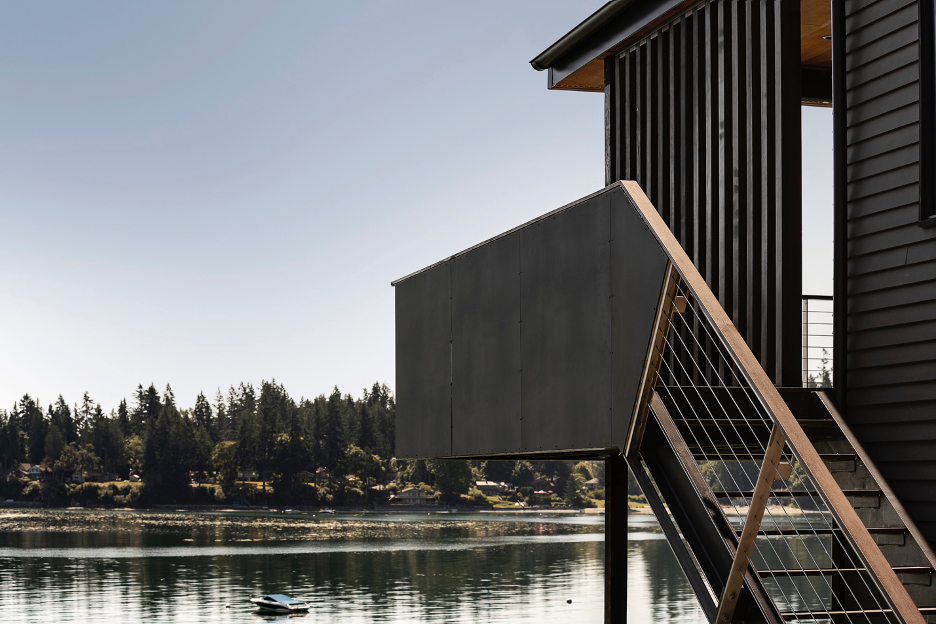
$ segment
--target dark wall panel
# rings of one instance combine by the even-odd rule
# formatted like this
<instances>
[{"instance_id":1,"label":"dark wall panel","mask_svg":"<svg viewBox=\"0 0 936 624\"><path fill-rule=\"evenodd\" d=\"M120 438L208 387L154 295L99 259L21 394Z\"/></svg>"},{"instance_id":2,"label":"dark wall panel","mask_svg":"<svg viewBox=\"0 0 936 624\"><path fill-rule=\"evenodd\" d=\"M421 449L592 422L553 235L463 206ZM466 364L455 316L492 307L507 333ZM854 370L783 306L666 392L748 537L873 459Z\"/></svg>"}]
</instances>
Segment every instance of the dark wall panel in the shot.
<instances>
[{"instance_id":1,"label":"dark wall panel","mask_svg":"<svg viewBox=\"0 0 936 624\"><path fill-rule=\"evenodd\" d=\"M845 47L846 117L847 317L836 329L847 328L845 414L855 432L931 542L936 542L936 496L936 473L932 471L936 433L936 230L919 228L920 200L920 49L918 41L918 3L913 0L848 0L843 6L846 28Z\"/></svg>"},{"instance_id":2,"label":"dark wall panel","mask_svg":"<svg viewBox=\"0 0 936 624\"><path fill-rule=\"evenodd\" d=\"M612 371L613 375L612 402L613 409L612 438L616 444L623 446L629 427L647 350L649 346L655 315L668 261L664 252L623 192L611 194L611 265L612 311Z\"/></svg>"},{"instance_id":3,"label":"dark wall panel","mask_svg":"<svg viewBox=\"0 0 936 624\"><path fill-rule=\"evenodd\" d=\"M476 248L452 260L452 333L453 337L452 434L452 450L454 455L476 455L519 451L521 444L520 381L520 233L513 233Z\"/></svg>"},{"instance_id":4,"label":"dark wall panel","mask_svg":"<svg viewBox=\"0 0 936 624\"><path fill-rule=\"evenodd\" d=\"M606 64L606 122L608 183L621 179L637 180L693 261L771 378L778 384L793 386L801 384L801 218L800 55L799 2L776 0L732 2L704 0L623 51Z\"/></svg>"},{"instance_id":5,"label":"dark wall panel","mask_svg":"<svg viewBox=\"0 0 936 624\"><path fill-rule=\"evenodd\" d=\"M451 455L451 288L450 265L446 263L413 276L396 285L396 366L397 388L396 454L401 457L434 457Z\"/></svg>"},{"instance_id":6,"label":"dark wall panel","mask_svg":"<svg viewBox=\"0 0 936 624\"><path fill-rule=\"evenodd\" d=\"M575 207L531 224L521 231L522 351L522 451L608 447L611 441L611 368L610 197L606 192Z\"/></svg>"}]
</instances>

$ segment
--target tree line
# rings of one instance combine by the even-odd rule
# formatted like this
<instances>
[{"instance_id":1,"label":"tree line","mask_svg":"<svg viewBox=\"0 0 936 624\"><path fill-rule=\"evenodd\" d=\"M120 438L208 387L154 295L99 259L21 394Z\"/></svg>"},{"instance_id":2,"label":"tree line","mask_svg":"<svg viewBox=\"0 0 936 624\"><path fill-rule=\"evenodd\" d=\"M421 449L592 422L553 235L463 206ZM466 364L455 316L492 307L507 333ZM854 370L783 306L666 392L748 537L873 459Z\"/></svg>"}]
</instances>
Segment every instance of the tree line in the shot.
<instances>
[{"instance_id":1,"label":"tree line","mask_svg":"<svg viewBox=\"0 0 936 624\"><path fill-rule=\"evenodd\" d=\"M386 501L389 494L411 484L438 495L441 502L456 504L490 504L474 486L476 480L513 483L517 488L511 503L592 505L596 494L584 484L594 476L603 481L604 463L549 460L475 461L459 460L393 460L395 444L395 402L388 385L376 383L356 397L334 388L330 394L296 400L275 380L260 383L259 387L243 382L210 400L200 392L191 408L180 408L170 385L161 394L154 385L138 386L129 403L122 399L116 409L107 412L85 392L81 402L71 405L61 396L44 408L39 400L25 394L9 411L0 410L0 466L5 470L21 462L44 465L50 471L42 485L0 481L1 497L17 498L28 485L36 496L50 503L85 502L125 504L242 502L247 503L357 505ZM96 486L87 488L91 493L82 500L80 489L64 483L73 472L91 473L95 471L123 480L139 475L144 487L121 486L101 496ZM191 487L193 482L214 481L212 487ZM260 486L244 485L246 471ZM314 478L320 468L326 469L322 479Z\"/></svg>"},{"instance_id":2,"label":"tree line","mask_svg":"<svg viewBox=\"0 0 936 624\"><path fill-rule=\"evenodd\" d=\"M395 404L388 386L376 382L358 398L340 392L337 387L326 397L292 399L281 383L263 380L258 389L247 382L231 387L225 396L219 389L212 402L200 392L192 408L180 409L170 385L160 394L154 385L137 387L130 404L125 400L108 413L85 392L80 404L69 405L62 396L44 409L39 400L25 394L9 411L0 410L0 461L5 471L21 462L47 466L51 482L59 482L74 471L114 473L124 480L137 473L142 479L150 502L185 502L192 475L215 475L220 486L229 492L235 489L238 473L256 470L265 494L268 482L284 500L298 486L297 475L324 467L332 474L355 474L365 483L379 480L386 460L392 456L395 443Z\"/></svg>"}]
</instances>

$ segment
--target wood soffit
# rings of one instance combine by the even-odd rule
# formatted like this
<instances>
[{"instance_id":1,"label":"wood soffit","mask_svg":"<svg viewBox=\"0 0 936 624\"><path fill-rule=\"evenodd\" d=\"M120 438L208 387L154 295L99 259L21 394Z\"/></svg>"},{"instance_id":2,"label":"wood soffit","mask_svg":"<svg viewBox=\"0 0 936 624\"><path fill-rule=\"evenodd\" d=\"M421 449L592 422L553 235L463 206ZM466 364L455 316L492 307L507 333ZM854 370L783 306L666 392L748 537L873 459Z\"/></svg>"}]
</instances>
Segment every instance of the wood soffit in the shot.
<instances>
[{"instance_id":1,"label":"wood soffit","mask_svg":"<svg viewBox=\"0 0 936 624\"><path fill-rule=\"evenodd\" d=\"M832 70L832 50L831 33L831 9L829 0L801 0L801 63L804 68L823 69ZM604 58L621 50L644 33L639 33L633 37L619 44L574 72L553 87L557 90L596 92L604 92ZM649 26L655 28L657 22Z\"/></svg>"}]
</instances>

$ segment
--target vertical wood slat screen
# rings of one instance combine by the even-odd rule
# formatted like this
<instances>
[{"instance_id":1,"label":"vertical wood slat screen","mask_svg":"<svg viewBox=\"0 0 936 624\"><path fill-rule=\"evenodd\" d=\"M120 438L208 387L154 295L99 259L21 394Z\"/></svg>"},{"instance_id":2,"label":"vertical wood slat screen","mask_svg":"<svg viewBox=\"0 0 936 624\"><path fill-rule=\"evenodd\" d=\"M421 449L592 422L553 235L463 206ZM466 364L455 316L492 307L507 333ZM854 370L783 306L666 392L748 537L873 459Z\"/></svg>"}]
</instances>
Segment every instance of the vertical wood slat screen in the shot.
<instances>
[{"instance_id":1,"label":"vertical wood slat screen","mask_svg":"<svg viewBox=\"0 0 936 624\"><path fill-rule=\"evenodd\" d=\"M801 164L799 54L799 3L776 0L733 1L705 0L606 61L606 96L607 182L629 178L639 183L690 256L771 378L779 385L801 385L799 308L801 295Z\"/></svg>"}]
</instances>

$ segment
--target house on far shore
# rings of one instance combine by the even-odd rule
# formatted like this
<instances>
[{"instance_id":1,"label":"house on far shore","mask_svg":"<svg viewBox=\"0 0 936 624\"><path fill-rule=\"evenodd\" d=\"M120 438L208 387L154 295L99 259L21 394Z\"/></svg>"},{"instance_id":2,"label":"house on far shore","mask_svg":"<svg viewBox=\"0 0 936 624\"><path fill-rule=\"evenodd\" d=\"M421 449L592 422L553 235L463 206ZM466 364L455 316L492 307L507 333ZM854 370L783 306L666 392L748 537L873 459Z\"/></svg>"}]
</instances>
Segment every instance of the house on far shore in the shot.
<instances>
[{"instance_id":1,"label":"house on far shore","mask_svg":"<svg viewBox=\"0 0 936 624\"><path fill-rule=\"evenodd\" d=\"M294 477L295 482L307 484L314 484L316 480L316 475L309 471L301 471L296 474L295 479Z\"/></svg>"},{"instance_id":2,"label":"house on far shore","mask_svg":"<svg viewBox=\"0 0 936 624\"><path fill-rule=\"evenodd\" d=\"M44 480L47 475L51 472L50 469L39 464L20 464L24 466L29 466L27 473L27 477L31 480L36 481Z\"/></svg>"},{"instance_id":3,"label":"house on far shore","mask_svg":"<svg viewBox=\"0 0 936 624\"><path fill-rule=\"evenodd\" d=\"M331 473L327 468L323 467L316 468L314 481L317 486L325 485L331 482Z\"/></svg>"},{"instance_id":4,"label":"house on far shore","mask_svg":"<svg viewBox=\"0 0 936 624\"><path fill-rule=\"evenodd\" d=\"M503 482L483 481L476 481L475 485L476 489L480 490L485 496L502 496L515 494L516 490L515 487L511 484Z\"/></svg>"},{"instance_id":5,"label":"house on far shore","mask_svg":"<svg viewBox=\"0 0 936 624\"><path fill-rule=\"evenodd\" d=\"M590 490L595 490L601 487L598 477L586 481L584 486Z\"/></svg>"},{"instance_id":6,"label":"house on far shore","mask_svg":"<svg viewBox=\"0 0 936 624\"><path fill-rule=\"evenodd\" d=\"M400 491L389 499L389 504L394 505L403 505L416 506L435 505L437 502L435 497L415 487L410 486Z\"/></svg>"},{"instance_id":7,"label":"house on far shore","mask_svg":"<svg viewBox=\"0 0 936 624\"><path fill-rule=\"evenodd\" d=\"M2 474L5 479L20 479L28 477L28 471L31 464L23 463L18 463L5 470Z\"/></svg>"},{"instance_id":8,"label":"house on far shore","mask_svg":"<svg viewBox=\"0 0 936 624\"><path fill-rule=\"evenodd\" d=\"M240 470L238 473L238 481L246 481L253 482L258 481L259 475L256 470Z\"/></svg>"}]
</instances>

